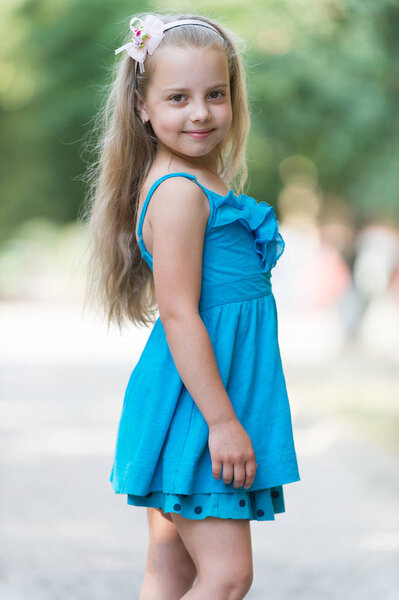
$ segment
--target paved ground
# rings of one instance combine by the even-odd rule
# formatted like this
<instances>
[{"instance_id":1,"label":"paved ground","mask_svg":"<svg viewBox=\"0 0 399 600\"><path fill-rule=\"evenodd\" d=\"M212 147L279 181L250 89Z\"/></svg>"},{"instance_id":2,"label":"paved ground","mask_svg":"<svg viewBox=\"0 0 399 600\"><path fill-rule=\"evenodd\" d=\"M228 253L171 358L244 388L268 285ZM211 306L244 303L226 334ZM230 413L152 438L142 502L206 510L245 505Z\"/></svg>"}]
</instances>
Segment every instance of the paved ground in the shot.
<instances>
[{"instance_id":1,"label":"paved ground","mask_svg":"<svg viewBox=\"0 0 399 600\"><path fill-rule=\"evenodd\" d=\"M117 423L129 375L145 341L147 332L133 330L121 338L115 332L108 338L92 324L84 330L74 308L0 307L0 326L7 341L0 355L0 476L1 494L0 597L6 600L124 600L137 600L143 574L147 539L145 509L127 506L125 496L115 496L108 481ZM399 586L399 467L397 459L397 428L389 429L397 420L398 377L393 365L380 364L350 352L316 367L286 363L285 370L291 401L301 481L285 487L286 513L276 515L276 522L252 522L255 580L247 599L306 600L395 600ZM369 428L374 414L379 417L378 427Z\"/></svg>"}]
</instances>

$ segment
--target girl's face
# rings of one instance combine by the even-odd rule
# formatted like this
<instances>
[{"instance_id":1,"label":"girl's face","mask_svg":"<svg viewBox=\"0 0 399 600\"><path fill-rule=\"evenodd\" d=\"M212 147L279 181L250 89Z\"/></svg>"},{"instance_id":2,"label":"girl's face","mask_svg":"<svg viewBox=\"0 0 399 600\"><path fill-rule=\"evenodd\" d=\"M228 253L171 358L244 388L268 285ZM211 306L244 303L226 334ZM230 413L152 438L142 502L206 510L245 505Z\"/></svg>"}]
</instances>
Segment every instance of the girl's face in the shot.
<instances>
[{"instance_id":1,"label":"girl's face","mask_svg":"<svg viewBox=\"0 0 399 600\"><path fill-rule=\"evenodd\" d=\"M222 52L214 48L199 48L191 47L166 47L156 56L153 75L147 91L147 97L140 110L142 118L149 120L158 139L158 150L172 153L198 166L211 164L211 152L225 137L231 124L232 118L228 65L226 57ZM211 131L206 134L194 134L201 130Z\"/></svg>"}]
</instances>

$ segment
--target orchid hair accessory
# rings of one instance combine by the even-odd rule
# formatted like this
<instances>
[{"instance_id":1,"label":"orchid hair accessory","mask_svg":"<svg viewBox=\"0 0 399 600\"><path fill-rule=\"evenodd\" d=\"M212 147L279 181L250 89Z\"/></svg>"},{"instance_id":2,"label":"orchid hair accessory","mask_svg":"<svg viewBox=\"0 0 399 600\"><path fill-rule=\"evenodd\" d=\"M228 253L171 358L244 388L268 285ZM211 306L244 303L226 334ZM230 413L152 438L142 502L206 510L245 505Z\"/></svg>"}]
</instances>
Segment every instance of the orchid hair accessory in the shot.
<instances>
[{"instance_id":1,"label":"orchid hair accessory","mask_svg":"<svg viewBox=\"0 0 399 600\"><path fill-rule=\"evenodd\" d=\"M170 22L165 24L159 17L150 14L146 16L143 21L140 17L133 17L130 21L129 27L133 34L132 40L114 51L117 54L126 49L127 54L136 61L135 69L137 73L137 64L139 65L141 74L145 71L144 64L147 52L152 55L160 43L164 36L164 32L173 27L188 24L194 24L206 27L213 30L220 35L220 32L213 26L203 21L192 19L182 19Z\"/></svg>"}]
</instances>

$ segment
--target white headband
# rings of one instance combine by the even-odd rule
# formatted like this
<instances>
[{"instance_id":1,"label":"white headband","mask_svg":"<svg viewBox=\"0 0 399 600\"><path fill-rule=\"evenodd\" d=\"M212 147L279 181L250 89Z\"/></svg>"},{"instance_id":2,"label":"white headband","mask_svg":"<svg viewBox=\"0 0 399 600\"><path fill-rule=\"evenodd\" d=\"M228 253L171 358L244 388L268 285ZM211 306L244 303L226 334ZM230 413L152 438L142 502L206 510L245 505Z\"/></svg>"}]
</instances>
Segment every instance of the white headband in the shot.
<instances>
[{"instance_id":1,"label":"white headband","mask_svg":"<svg viewBox=\"0 0 399 600\"><path fill-rule=\"evenodd\" d=\"M139 64L141 74L145 71L144 64L147 52L152 55L160 43L164 36L164 32L170 28L186 24L194 24L206 27L213 30L220 35L219 31L211 25L202 21L193 19L183 19L170 22L166 24L158 17L154 15L147 15L143 20L138 17L133 17L130 21L129 26L133 34L132 40L115 51L115 55L124 50L126 50L129 56L137 61L135 67L137 73L137 64ZM139 21L139 26L134 26L135 21Z\"/></svg>"}]
</instances>

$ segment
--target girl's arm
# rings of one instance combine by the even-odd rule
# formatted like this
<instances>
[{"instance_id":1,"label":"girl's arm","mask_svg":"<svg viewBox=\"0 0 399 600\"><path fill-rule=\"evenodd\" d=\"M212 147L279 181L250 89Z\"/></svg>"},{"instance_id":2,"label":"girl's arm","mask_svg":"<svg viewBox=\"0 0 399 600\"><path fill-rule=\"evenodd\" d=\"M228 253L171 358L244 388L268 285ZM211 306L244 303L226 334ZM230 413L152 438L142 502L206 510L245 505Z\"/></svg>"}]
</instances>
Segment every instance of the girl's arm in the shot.
<instances>
[{"instance_id":1,"label":"girl's arm","mask_svg":"<svg viewBox=\"0 0 399 600\"><path fill-rule=\"evenodd\" d=\"M220 480L223 467L223 480L227 485L234 480L233 487L238 488L243 485L247 489L252 485L256 472L256 459L250 438L238 419L221 379L209 334L199 314L199 302L201 289L204 234L210 211L209 202L200 187L195 183L186 179L169 178L163 181L156 189L150 203L151 211L149 220L153 239L153 270L160 317L174 362L183 382L205 419L209 427L209 438L208 442L212 463L212 475Z\"/></svg>"},{"instance_id":2,"label":"girl's arm","mask_svg":"<svg viewBox=\"0 0 399 600\"><path fill-rule=\"evenodd\" d=\"M196 183L184 178L172 178L162 182L155 191L150 202L147 214L153 234L153 270L160 317L174 362L184 384L198 406L208 425L237 418L221 379L209 334L198 312L201 289L203 244L205 230L210 211L209 202L203 191Z\"/></svg>"}]
</instances>

